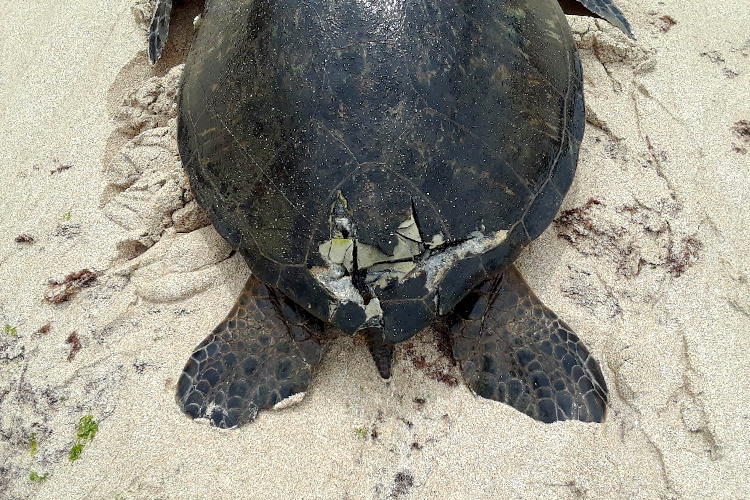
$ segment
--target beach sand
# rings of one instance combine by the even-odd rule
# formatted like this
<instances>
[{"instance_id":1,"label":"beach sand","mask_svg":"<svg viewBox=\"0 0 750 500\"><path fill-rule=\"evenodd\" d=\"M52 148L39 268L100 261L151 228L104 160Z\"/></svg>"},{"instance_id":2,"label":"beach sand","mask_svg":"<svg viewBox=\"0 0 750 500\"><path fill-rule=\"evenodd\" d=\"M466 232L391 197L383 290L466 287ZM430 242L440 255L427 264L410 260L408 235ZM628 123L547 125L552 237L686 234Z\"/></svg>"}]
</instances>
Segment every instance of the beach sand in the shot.
<instances>
[{"instance_id":1,"label":"beach sand","mask_svg":"<svg viewBox=\"0 0 750 500\"><path fill-rule=\"evenodd\" d=\"M205 222L190 195L174 141L175 95L180 62L185 52L196 7L179 8L166 58L153 68L147 63L143 25L148 2L75 0L71 2L7 1L0 4L0 215L0 499L302 498L750 498L750 293L750 217L750 2L619 0L639 39L634 43L600 20L570 18L584 66L588 122L576 177L555 223L523 252L516 264L539 297L573 327L600 362L610 390L610 410L605 424L538 423L505 405L475 397L460 380L460 373L438 350L430 329L397 348L392 379L381 381L362 340L345 337L334 342L303 401L290 409L262 413L255 422L227 432L187 419L174 402L175 383L191 351L229 311L250 272L245 264ZM78 425L88 415L99 427L91 440ZM77 461L68 460L75 445L85 444Z\"/></svg>"}]
</instances>

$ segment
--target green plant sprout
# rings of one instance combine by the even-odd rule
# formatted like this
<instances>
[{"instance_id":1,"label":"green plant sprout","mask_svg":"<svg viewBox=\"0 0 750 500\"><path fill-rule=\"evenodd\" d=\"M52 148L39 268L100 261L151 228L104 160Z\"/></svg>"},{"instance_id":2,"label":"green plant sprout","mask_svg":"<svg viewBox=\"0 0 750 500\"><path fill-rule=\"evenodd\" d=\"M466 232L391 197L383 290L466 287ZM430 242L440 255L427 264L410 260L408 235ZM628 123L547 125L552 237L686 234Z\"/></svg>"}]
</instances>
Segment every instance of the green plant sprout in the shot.
<instances>
[{"instance_id":1,"label":"green plant sprout","mask_svg":"<svg viewBox=\"0 0 750 500\"><path fill-rule=\"evenodd\" d=\"M69 455L69 460L72 462L80 458L85 444L92 441L98 430L98 422L94 420L92 415L86 415L79 420L76 444L71 449Z\"/></svg>"},{"instance_id":2,"label":"green plant sprout","mask_svg":"<svg viewBox=\"0 0 750 500\"><path fill-rule=\"evenodd\" d=\"M29 441L31 458L32 457L34 457L37 452L37 449L38 445L36 440L36 436L33 432Z\"/></svg>"},{"instance_id":3,"label":"green plant sprout","mask_svg":"<svg viewBox=\"0 0 750 500\"><path fill-rule=\"evenodd\" d=\"M42 482L46 480L49 476L50 475L49 473L45 473L41 475L40 475L36 472L32 471L29 475L29 480L33 482Z\"/></svg>"},{"instance_id":4,"label":"green plant sprout","mask_svg":"<svg viewBox=\"0 0 750 500\"><path fill-rule=\"evenodd\" d=\"M17 329L8 324L6 324L4 328L4 332L14 338L18 337Z\"/></svg>"}]
</instances>

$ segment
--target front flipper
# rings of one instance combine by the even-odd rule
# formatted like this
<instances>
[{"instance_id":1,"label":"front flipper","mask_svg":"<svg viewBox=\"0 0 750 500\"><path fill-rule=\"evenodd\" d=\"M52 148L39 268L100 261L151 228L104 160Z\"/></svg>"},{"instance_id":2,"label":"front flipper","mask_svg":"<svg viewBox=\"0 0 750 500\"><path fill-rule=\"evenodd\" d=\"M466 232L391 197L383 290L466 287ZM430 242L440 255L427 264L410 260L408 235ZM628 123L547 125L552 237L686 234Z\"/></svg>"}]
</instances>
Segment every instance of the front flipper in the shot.
<instances>
[{"instance_id":1,"label":"front flipper","mask_svg":"<svg viewBox=\"0 0 750 500\"><path fill-rule=\"evenodd\" d=\"M311 367L320 363L323 353L322 339L323 323L286 298L277 296L255 277L250 277L234 307L227 317L196 349L189 360L179 380L176 398L183 411L193 418L208 418L215 427L229 428L254 420L259 410L270 408L287 397L305 391L311 378Z\"/></svg>"},{"instance_id":2,"label":"front flipper","mask_svg":"<svg viewBox=\"0 0 750 500\"><path fill-rule=\"evenodd\" d=\"M575 15L592 15L603 19L619 29L633 40L635 38L632 32L629 24L621 10L610 0L559 0L560 5L566 14Z\"/></svg>"},{"instance_id":3,"label":"front flipper","mask_svg":"<svg viewBox=\"0 0 750 500\"><path fill-rule=\"evenodd\" d=\"M548 423L559 420L576 419L589 422L602 422L606 415L607 388L598 363L568 326L538 300L515 268L511 265L497 277L486 281L459 303L448 321L453 342L453 353L469 386L477 395L508 404L537 420Z\"/></svg>"},{"instance_id":4,"label":"front flipper","mask_svg":"<svg viewBox=\"0 0 750 500\"><path fill-rule=\"evenodd\" d=\"M167 41L172 7L172 0L157 0L157 4L148 33L148 53L151 64L155 64L161 56Z\"/></svg>"}]
</instances>

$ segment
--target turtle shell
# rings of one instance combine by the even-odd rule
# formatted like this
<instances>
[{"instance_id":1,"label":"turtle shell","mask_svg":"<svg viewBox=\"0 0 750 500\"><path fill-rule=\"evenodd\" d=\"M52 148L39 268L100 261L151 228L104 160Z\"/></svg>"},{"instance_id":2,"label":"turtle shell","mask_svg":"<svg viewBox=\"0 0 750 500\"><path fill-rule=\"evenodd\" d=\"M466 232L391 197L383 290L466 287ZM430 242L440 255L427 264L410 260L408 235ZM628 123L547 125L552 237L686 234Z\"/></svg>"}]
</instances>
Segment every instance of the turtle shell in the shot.
<instances>
[{"instance_id":1,"label":"turtle shell","mask_svg":"<svg viewBox=\"0 0 750 500\"><path fill-rule=\"evenodd\" d=\"M465 1L371 0L209 0L184 70L179 119L179 147L196 199L209 213L217 230L243 255L255 275L319 317L350 333L365 328L381 328L386 342L405 341L435 316L446 313L475 286L513 261L522 247L541 233L552 220L572 180L584 124L581 66L566 19L556 0L469 0Z\"/></svg>"}]
</instances>

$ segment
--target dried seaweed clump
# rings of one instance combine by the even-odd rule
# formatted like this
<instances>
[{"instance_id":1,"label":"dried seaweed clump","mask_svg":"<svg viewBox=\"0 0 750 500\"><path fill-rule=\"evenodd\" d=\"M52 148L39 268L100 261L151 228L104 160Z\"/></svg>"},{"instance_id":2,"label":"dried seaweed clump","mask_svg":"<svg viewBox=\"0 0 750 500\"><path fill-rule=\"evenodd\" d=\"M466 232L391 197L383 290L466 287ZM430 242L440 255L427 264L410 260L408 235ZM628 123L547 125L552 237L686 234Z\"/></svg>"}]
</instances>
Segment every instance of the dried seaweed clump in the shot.
<instances>
[{"instance_id":1,"label":"dried seaweed clump","mask_svg":"<svg viewBox=\"0 0 750 500\"><path fill-rule=\"evenodd\" d=\"M50 279L48 282L52 289L45 296L45 301L54 304L59 304L70 300L74 297L84 288L92 286L95 282L99 274L88 269L84 269L79 271L68 274L64 279L60 280Z\"/></svg>"},{"instance_id":2,"label":"dried seaweed clump","mask_svg":"<svg viewBox=\"0 0 750 500\"><path fill-rule=\"evenodd\" d=\"M82 346L81 342L78 336L77 337L77 332L73 331L66 340L66 343L71 344L71 347L67 359L69 362L73 360L77 353L81 350Z\"/></svg>"},{"instance_id":3,"label":"dried seaweed clump","mask_svg":"<svg viewBox=\"0 0 750 500\"><path fill-rule=\"evenodd\" d=\"M15 242L18 243L26 243L31 244L35 242L35 240L33 236L27 233L23 233L15 237Z\"/></svg>"},{"instance_id":4,"label":"dried seaweed clump","mask_svg":"<svg viewBox=\"0 0 750 500\"><path fill-rule=\"evenodd\" d=\"M669 15L664 15L659 17L660 25L660 30L662 33L666 33L670 31L673 26L677 24L677 22L674 18Z\"/></svg>"},{"instance_id":5,"label":"dried seaweed clump","mask_svg":"<svg viewBox=\"0 0 750 500\"><path fill-rule=\"evenodd\" d=\"M745 144L733 144L733 151L743 154L747 154L748 149L747 148L750 143L750 120L740 120L734 124L731 128L733 135Z\"/></svg>"},{"instance_id":6,"label":"dried seaweed clump","mask_svg":"<svg viewBox=\"0 0 750 500\"><path fill-rule=\"evenodd\" d=\"M650 206L639 203L610 208L601 201L592 198L579 207L563 211L554 222L558 237L565 240L581 254L609 259L616 264L618 274L627 278L638 276L644 267L664 270L674 277L680 277L698 258L702 245L695 234L678 235L670 223L682 209L679 205L669 201L663 201Z\"/></svg>"},{"instance_id":7,"label":"dried seaweed clump","mask_svg":"<svg viewBox=\"0 0 750 500\"><path fill-rule=\"evenodd\" d=\"M702 244L694 235L690 235L681 239L680 243L676 244L671 239L667 251L667 268L671 275L675 277L681 276L699 257L699 252L702 248Z\"/></svg>"},{"instance_id":8,"label":"dried seaweed clump","mask_svg":"<svg viewBox=\"0 0 750 500\"><path fill-rule=\"evenodd\" d=\"M458 384L458 380L456 376L452 374L451 364L446 357L439 357L433 361L427 361L424 355L420 354L415 350L413 341L405 343L406 355L416 369L424 372L429 378L445 384L450 387L454 387Z\"/></svg>"}]
</instances>

